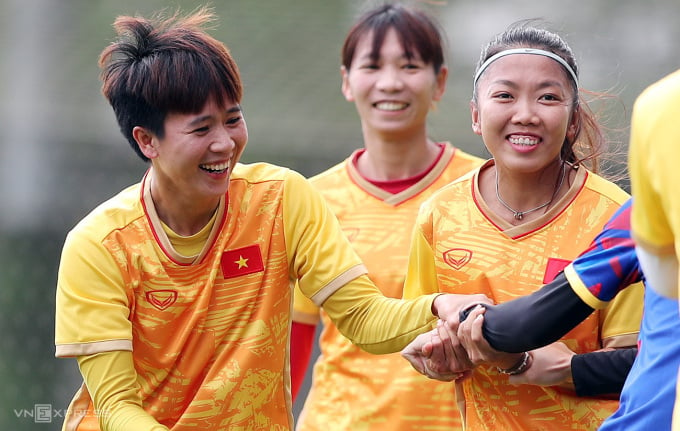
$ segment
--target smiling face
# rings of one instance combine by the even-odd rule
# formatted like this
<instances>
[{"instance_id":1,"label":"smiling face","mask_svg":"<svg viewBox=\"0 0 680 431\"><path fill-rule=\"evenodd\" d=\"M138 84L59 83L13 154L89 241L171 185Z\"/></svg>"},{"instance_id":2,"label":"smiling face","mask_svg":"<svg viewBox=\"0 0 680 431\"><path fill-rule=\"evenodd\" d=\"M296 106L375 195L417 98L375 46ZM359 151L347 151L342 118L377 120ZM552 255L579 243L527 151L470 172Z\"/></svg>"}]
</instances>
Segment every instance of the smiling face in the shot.
<instances>
[{"instance_id":1,"label":"smiling face","mask_svg":"<svg viewBox=\"0 0 680 431\"><path fill-rule=\"evenodd\" d=\"M138 126L132 131L142 152L151 160L154 172L154 179L152 192L155 201L178 200L187 203L195 202L200 205L204 202L208 206L215 205L226 192L229 184L229 178L233 168L242 154L248 139L247 129L239 104L227 103L227 107L220 107L211 98L201 111L194 114L168 114L164 124L164 136L161 138Z\"/></svg>"},{"instance_id":2,"label":"smiling face","mask_svg":"<svg viewBox=\"0 0 680 431\"><path fill-rule=\"evenodd\" d=\"M440 100L444 92L447 73L447 69L443 66L439 73L435 74L433 65L424 63L417 52L409 59L394 29L389 29L386 34L377 59L371 59L373 34L369 33L362 37L357 45L350 69L342 68L342 93L348 101L354 102L365 131L376 133L399 133L410 129L425 128L427 115L434 101Z\"/></svg>"},{"instance_id":3,"label":"smiling face","mask_svg":"<svg viewBox=\"0 0 680 431\"><path fill-rule=\"evenodd\" d=\"M537 172L559 159L561 150L566 138L571 142L577 130L575 115L573 115L575 97L570 80L565 70L558 62L542 55L513 54L501 58L492 63L482 75L477 83L476 98L471 104L472 126L474 132L482 136L484 143L498 165L520 172Z\"/></svg>"}]
</instances>

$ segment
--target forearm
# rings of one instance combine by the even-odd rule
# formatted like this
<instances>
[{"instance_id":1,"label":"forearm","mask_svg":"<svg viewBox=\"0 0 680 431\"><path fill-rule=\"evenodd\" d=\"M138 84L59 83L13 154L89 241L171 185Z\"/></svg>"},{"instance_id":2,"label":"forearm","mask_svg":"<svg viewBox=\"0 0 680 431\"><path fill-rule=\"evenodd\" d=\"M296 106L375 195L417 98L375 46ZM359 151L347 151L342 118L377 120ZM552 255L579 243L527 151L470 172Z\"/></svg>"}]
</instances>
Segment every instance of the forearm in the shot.
<instances>
[{"instance_id":1,"label":"forearm","mask_svg":"<svg viewBox=\"0 0 680 431\"><path fill-rule=\"evenodd\" d=\"M436 319L432 312L432 304L436 294L424 296L411 300L402 300L384 297L365 275L356 279L339 289L324 302L323 307L340 332L358 346L369 353L380 354L398 352L419 334L429 330L433 327Z\"/></svg>"},{"instance_id":2,"label":"forearm","mask_svg":"<svg viewBox=\"0 0 680 431\"><path fill-rule=\"evenodd\" d=\"M131 352L127 351L115 351L79 357L78 362L96 411L99 415L99 421L102 431L168 431L167 427L161 425L148 413L142 407Z\"/></svg>"},{"instance_id":3,"label":"forearm","mask_svg":"<svg viewBox=\"0 0 680 431\"><path fill-rule=\"evenodd\" d=\"M572 356L571 367L572 376L577 396L594 396L620 393L637 354L637 347L630 348L593 352Z\"/></svg>"},{"instance_id":4,"label":"forearm","mask_svg":"<svg viewBox=\"0 0 680 431\"><path fill-rule=\"evenodd\" d=\"M527 370L522 374L510 376L510 382L516 384L531 384L545 386L558 386L574 390L578 396L587 397L619 396L637 353L637 348L629 348L591 352L582 354L576 354L570 350L561 341L542 348L531 351L532 360Z\"/></svg>"},{"instance_id":5,"label":"forearm","mask_svg":"<svg viewBox=\"0 0 680 431\"><path fill-rule=\"evenodd\" d=\"M484 305L487 309L484 316L483 336L494 349L506 352L517 353L535 349L556 341L593 312L593 308L586 304L571 288L562 272L552 282L530 295L497 305Z\"/></svg>"}]
</instances>

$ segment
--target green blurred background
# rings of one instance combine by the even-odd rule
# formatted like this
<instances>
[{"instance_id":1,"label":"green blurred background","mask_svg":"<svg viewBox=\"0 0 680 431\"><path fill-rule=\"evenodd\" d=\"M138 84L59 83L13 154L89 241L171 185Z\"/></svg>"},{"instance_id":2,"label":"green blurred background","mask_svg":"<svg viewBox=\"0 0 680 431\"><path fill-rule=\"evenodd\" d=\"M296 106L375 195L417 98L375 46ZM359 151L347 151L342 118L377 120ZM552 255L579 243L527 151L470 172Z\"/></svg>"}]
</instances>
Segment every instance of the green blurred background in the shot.
<instances>
[{"instance_id":1,"label":"green blurred background","mask_svg":"<svg viewBox=\"0 0 680 431\"><path fill-rule=\"evenodd\" d=\"M120 14L146 14L164 7L192 10L204 3L195 1L69 0L0 0L0 261L0 430L60 430L61 416L80 381L74 360L54 359L54 295L59 254L66 232L94 206L140 178L146 168L120 136L111 110L99 92L97 55L113 39L112 21ZM225 0L212 3L221 20L211 33L228 44L242 71L245 87L243 106L251 137L244 155L244 162L267 161L288 166L311 176L341 160L361 144L359 123L353 107L340 95L339 52L345 33L358 13L379 2L352 0ZM624 161L628 119L635 96L647 85L680 66L680 3L676 0L514 0L446 0L417 2L440 19L449 39L448 58L450 73L447 93L431 118L430 131L434 139L447 140L472 153L486 157L481 141L470 130L468 106L473 70L481 45L512 22L524 18L544 18L571 44L581 65L581 87L619 95L605 112L618 140L625 144L617 158Z\"/></svg>"}]
</instances>

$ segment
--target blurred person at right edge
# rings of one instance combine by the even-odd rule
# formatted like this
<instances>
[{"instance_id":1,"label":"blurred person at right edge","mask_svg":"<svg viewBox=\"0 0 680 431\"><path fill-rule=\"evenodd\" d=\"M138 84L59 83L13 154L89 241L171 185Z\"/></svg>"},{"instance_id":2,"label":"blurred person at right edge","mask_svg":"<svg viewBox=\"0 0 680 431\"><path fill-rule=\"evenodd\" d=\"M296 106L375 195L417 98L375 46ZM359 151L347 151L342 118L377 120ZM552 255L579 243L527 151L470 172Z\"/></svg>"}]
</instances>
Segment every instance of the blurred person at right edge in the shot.
<instances>
[{"instance_id":1,"label":"blurred person at right edge","mask_svg":"<svg viewBox=\"0 0 680 431\"><path fill-rule=\"evenodd\" d=\"M678 258L680 254L680 193L677 189L680 185L680 170L677 165L680 160L680 70L661 79L644 90L636 100L632 114L629 156L629 168L631 180L631 188L634 199L631 218L632 232L641 266L646 275L648 286L659 294L677 301L679 294L679 281ZM673 431L680 430L680 396L676 395L672 427ZM642 385L640 390L646 393L653 392L654 388ZM674 323L680 326L680 319ZM677 386L680 392L680 380Z\"/></svg>"},{"instance_id":2,"label":"blurred person at right edge","mask_svg":"<svg viewBox=\"0 0 680 431\"><path fill-rule=\"evenodd\" d=\"M371 278L386 296L401 298L408 256L408 245L420 204L436 190L480 165L483 159L467 154L448 143L430 139L426 124L429 112L444 93L448 70L444 63L443 33L434 19L423 10L408 5L386 4L368 10L357 20L348 33L341 52L342 93L348 101L354 103L361 121L364 148L355 150L347 159L312 179L338 218L343 229L367 267ZM297 431L462 429L452 384L428 379L417 373L397 354L376 356L362 351L341 334L326 314L296 289L291 342L291 373L294 397L298 393L309 360L317 323L321 320L324 326L320 341L321 354L314 366L313 382L297 425Z\"/></svg>"},{"instance_id":3,"label":"blurred person at right edge","mask_svg":"<svg viewBox=\"0 0 680 431\"><path fill-rule=\"evenodd\" d=\"M596 174L605 139L600 126L585 100L579 94L577 65L571 50L561 37L527 20L512 25L483 48L474 81L471 109L473 130L480 135L493 158L477 170L435 193L421 208L415 230L404 293L406 298L436 291L461 294L484 293L498 305L533 292L552 280L589 245L614 213L629 199L629 195L613 183ZM595 430L618 408L618 400L607 396L579 397L571 381L559 386L513 385L513 379L530 369L533 355L544 353L582 353L621 348L633 349L636 345L642 310L643 286L639 283L622 292L605 307L592 313L556 343L543 347L541 351L500 355L492 362L475 368L467 379L458 379L455 385L463 385L464 425L467 431L490 430ZM467 358L467 353L455 344L449 355Z\"/></svg>"}]
</instances>

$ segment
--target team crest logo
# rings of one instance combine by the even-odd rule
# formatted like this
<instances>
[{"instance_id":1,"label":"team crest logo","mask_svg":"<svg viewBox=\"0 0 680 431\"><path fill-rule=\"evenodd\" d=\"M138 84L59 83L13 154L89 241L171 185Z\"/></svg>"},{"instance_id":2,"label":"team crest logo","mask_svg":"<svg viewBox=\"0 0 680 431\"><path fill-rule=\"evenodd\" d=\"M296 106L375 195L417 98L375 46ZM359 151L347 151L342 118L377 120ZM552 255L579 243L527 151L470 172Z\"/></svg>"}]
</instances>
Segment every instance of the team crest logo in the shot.
<instances>
[{"instance_id":1,"label":"team crest logo","mask_svg":"<svg viewBox=\"0 0 680 431\"><path fill-rule=\"evenodd\" d=\"M148 302L156 308L160 310L164 310L172 305L176 302L178 295L177 291L173 290L154 290L146 293L146 297Z\"/></svg>"},{"instance_id":2,"label":"team crest logo","mask_svg":"<svg viewBox=\"0 0 680 431\"><path fill-rule=\"evenodd\" d=\"M463 267L470 262L472 254L471 250L463 249L450 249L443 254L443 258L446 263L454 269L459 270Z\"/></svg>"}]
</instances>

